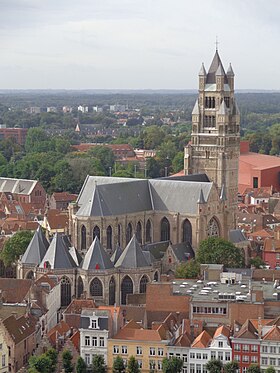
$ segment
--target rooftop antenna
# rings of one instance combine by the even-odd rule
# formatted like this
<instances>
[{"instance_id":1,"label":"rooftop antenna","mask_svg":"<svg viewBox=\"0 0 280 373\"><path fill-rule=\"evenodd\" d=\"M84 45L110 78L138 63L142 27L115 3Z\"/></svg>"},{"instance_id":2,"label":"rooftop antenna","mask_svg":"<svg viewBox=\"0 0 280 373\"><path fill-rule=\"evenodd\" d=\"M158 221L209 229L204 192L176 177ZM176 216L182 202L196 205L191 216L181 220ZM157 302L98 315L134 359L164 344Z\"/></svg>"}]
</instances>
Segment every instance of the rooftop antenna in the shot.
<instances>
[{"instance_id":1,"label":"rooftop antenna","mask_svg":"<svg viewBox=\"0 0 280 373\"><path fill-rule=\"evenodd\" d=\"M218 37L216 34L216 39L215 43L216 47L216 51L218 51L218 46L219 44Z\"/></svg>"}]
</instances>

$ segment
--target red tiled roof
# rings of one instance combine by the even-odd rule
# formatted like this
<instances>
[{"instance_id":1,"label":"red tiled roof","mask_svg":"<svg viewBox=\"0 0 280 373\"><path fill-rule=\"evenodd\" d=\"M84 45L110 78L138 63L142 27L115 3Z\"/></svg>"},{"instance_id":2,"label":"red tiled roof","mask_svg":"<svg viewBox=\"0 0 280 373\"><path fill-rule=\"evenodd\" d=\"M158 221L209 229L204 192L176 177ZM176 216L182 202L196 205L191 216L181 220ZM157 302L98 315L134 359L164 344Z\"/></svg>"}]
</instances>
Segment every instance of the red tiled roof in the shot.
<instances>
[{"instance_id":1,"label":"red tiled roof","mask_svg":"<svg viewBox=\"0 0 280 373\"><path fill-rule=\"evenodd\" d=\"M263 340L274 341L280 341L280 330L278 326L276 325L275 325L263 336Z\"/></svg>"},{"instance_id":2,"label":"red tiled roof","mask_svg":"<svg viewBox=\"0 0 280 373\"><path fill-rule=\"evenodd\" d=\"M31 288L32 284L32 280L26 279L1 278L0 279L0 287L2 294L2 295L4 302L11 303L20 303L24 302L27 297L27 295Z\"/></svg>"},{"instance_id":3,"label":"red tiled roof","mask_svg":"<svg viewBox=\"0 0 280 373\"><path fill-rule=\"evenodd\" d=\"M77 199L77 195L75 194L71 194L67 192L59 192L61 193L56 192L52 194L52 197L58 202L71 202L76 200Z\"/></svg>"},{"instance_id":4,"label":"red tiled roof","mask_svg":"<svg viewBox=\"0 0 280 373\"><path fill-rule=\"evenodd\" d=\"M36 319L31 316L27 316L29 317L23 316L17 318L13 315L12 315L3 320L3 324L5 328L6 329L13 340L15 344L17 344L27 338L35 332Z\"/></svg>"},{"instance_id":5,"label":"red tiled roof","mask_svg":"<svg viewBox=\"0 0 280 373\"><path fill-rule=\"evenodd\" d=\"M122 328L113 338L114 339L128 340L149 341L160 341L164 339L162 336L163 335L162 331L162 327L164 328L161 324L157 330L145 329L143 329L136 323L132 320Z\"/></svg>"},{"instance_id":6,"label":"red tiled roof","mask_svg":"<svg viewBox=\"0 0 280 373\"><path fill-rule=\"evenodd\" d=\"M95 304L93 299L73 299L69 305L64 312L64 314L78 314L80 315L83 309L93 309L97 308L96 304Z\"/></svg>"},{"instance_id":7,"label":"red tiled roof","mask_svg":"<svg viewBox=\"0 0 280 373\"><path fill-rule=\"evenodd\" d=\"M203 348L208 347L209 344L212 339L208 332L204 330L203 332L199 334L197 338L196 338L192 344L192 347L195 348Z\"/></svg>"},{"instance_id":8,"label":"red tiled roof","mask_svg":"<svg viewBox=\"0 0 280 373\"><path fill-rule=\"evenodd\" d=\"M240 155L239 162L243 162L252 165L254 169L259 169L259 170L272 168L276 167L280 167L280 157L273 156L256 153L250 152L246 153L241 153Z\"/></svg>"}]
</instances>

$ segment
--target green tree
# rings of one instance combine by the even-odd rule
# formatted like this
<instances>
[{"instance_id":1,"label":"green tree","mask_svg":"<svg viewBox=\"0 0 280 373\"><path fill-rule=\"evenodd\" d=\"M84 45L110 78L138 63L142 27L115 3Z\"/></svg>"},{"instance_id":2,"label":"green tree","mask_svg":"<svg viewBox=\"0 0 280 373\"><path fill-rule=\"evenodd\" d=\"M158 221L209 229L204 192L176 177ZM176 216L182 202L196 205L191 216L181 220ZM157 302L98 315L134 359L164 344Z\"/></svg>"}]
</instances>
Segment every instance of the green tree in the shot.
<instances>
[{"instance_id":1,"label":"green tree","mask_svg":"<svg viewBox=\"0 0 280 373\"><path fill-rule=\"evenodd\" d=\"M244 265L244 258L240 249L235 247L232 243L222 238L218 237L209 237L201 242L198 249L196 257L197 261L201 264L203 263L220 264L224 264L225 267L231 267L242 268Z\"/></svg>"},{"instance_id":2,"label":"green tree","mask_svg":"<svg viewBox=\"0 0 280 373\"><path fill-rule=\"evenodd\" d=\"M194 259L192 259L184 263L181 263L176 269L176 277L181 278L197 278L199 274L200 270L200 264Z\"/></svg>"},{"instance_id":3,"label":"green tree","mask_svg":"<svg viewBox=\"0 0 280 373\"><path fill-rule=\"evenodd\" d=\"M77 361L76 368L76 373L87 373L87 367L85 362L81 356L80 356Z\"/></svg>"},{"instance_id":4,"label":"green tree","mask_svg":"<svg viewBox=\"0 0 280 373\"><path fill-rule=\"evenodd\" d=\"M50 357L45 354L42 354L42 355L30 357L29 362L29 373L36 373L34 372L43 373L49 373L53 372L52 361Z\"/></svg>"},{"instance_id":5,"label":"green tree","mask_svg":"<svg viewBox=\"0 0 280 373\"><path fill-rule=\"evenodd\" d=\"M177 357L166 358L166 357L162 360L163 372L164 373L180 373L182 369L183 365L183 360Z\"/></svg>"},{"instance_id":6,"label":"green tree","mask_svg":"<svg viewBox=\"0 0 280 373\"><path fill-rule=\"evenodd\" d=\"M52 370L50 371L55 371L57 363L58 353L54 348L51 348L44 354L51 359L51 368Z\"/></svg>"},{"instance_id":7,"label":"green tree","mask_svg":"<svg viewBox=\"0 0 280 373\"><path fill-rule=\"evenodd\" d=\"M113 373L125 373L125 367L124 362L122 358L123 357L118 356L114 359L113 366Z\"/></svg>"},{"instance_id":8,"label":"green tree","mask_svg":"<svg viewBox=\"0 0 280 373\"><path fill-rule=\"evenodd\" d=\"M130 356L129 361L128 359L127 373L140 373L140 370L138 362L135 358L134 356Z\"/></svg>"},{"instance_id":9,"label":"green tree","mask_svg":"<svg viewBox=\"0 0 280 373\"><path fill-rule=\"evenodd\" d=\"M230 362L229 362L225 364L223 369L225 373L236 373L239 368L238 362L236 361L232 361Z\"/></svg>"},{"instance_id":10,"label":"green tree","mask_svg":"<svg viewBox=\"0 0 280 373\"><path fill-rule=\"evenodd\" d=\"M106 368L104 358L102 355L96 355L93 357L92 364L92 373L104 373L106 372Z\"/></svg>"},{"instance_id":11,"label":"green tree","mask_svg":"<svg viewBox=\"0 0 280 373\"><path fill-rule=\"evenodd\" d=\"M176 154L172 161L172 164L173 172L176 173L184 169L184 152L182 151Z\"/></svg>"},{"instance_id":12,"label":"green tree","mask_svg":"<svg viewBox=\"0 0 280 373\"><path fill-rule=\"evenodd\" d=\"M211 360L207 362L205 366L209 373L220 373L222 370L223 365L221 361L216 359L211 359Z\"/></svg>"},{"instance_id":13,"label":"green tree","mask_svg":"<svg viewBox=\"0 0 280 373\"><path fill-rule=\"evenodd\" d=\"M70 351L68 350L64 350L62 354L63 366L65 373L71 373L75 370L74 369L72 362L73 357Z\"/></svg>"},{"instance_id":14,"label":"green tree","mask_svg":"<svg viewBox=\"0 0 280 373\"><path fill-rule=\"evenodd\" d=\"M21 255L23 255L29 244L33 236L33 232L29 231L18 231L4 243L4 245L3 249L0 254L0 257L3 261L5 266L9 266L17 261Z\"/></svg>"},{"instance_id":15,"label":"green tree","mask_svg":"<svg viewBox=\"0 0 280 373\"><path fill-rule=\"evenodd\" d=\"M252 364L248 367L247 372L250 373L261 373L261 369L260 369L259 365L255 364Z\"/></svg>"},{"instance_id":16,"label":"green tree","mask_svg":"<svg viewBox=\"0 0 280 373\"><path fill-rule=\"evenodd\" d=\"M100 160L101 165L103 168L104 174L109 175L110 166L112 168L114 164L115 160L115 157L112 150L108 146L104 146L100 145L102 146L95 146L88 151L87 153L97 159Z\"/></svg>"},{"instance_id":17,"label":"green tree","mask_svg":"<svg viewBox=\"0 0 280 373\"><path fill-rule=\"evenodd\" d=\"M269 366L265 371L265 373L276 373L276 371L274 367L273 366Z\"/></svg>"},{"instance_id":18,"label":"green tree","mask_svg":"<svg viewBox=\"0 0 280 373\"><path fill-rule=\"evenodd\" d=\"M35 152L47 152L51 150L53 150L53 146L50 145L52 145L49 137L46 133L42 128L30 128L28 131L25 144L25 149L27 153Z\"/></svg>"},{"instance_id":19,"label":"green tree","mask_svg":"<svg viewBox=\"0 0 280 373\"><path fill-rule=\"evenodd\" d=\"M251 258L250 261L250 265L254 266L256 268L260 268L265 265L267 264L260 258L262 257L256 256L255 258Z\"/></svg>"}]
</instances>

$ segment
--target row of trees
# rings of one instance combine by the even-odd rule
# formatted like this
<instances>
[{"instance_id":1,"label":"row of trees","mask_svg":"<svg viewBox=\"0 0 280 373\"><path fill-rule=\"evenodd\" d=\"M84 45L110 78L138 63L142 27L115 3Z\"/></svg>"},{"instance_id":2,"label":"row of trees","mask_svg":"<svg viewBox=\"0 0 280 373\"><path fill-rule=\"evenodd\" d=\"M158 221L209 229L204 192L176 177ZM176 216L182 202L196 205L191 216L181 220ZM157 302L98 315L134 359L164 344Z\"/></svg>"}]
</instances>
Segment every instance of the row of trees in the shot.
<instances>
[{"instance_id":1,"label":"row of trees","mask_svg":"<svg viewBox=\"0 0 280 373\"><path fill-rule=\"evenodd\" d=\"M180 264L177 268L176 272L176 276L180 278L196 278L199 274L200 268L200 264L205 264L209 263L216 264L222 264L226 267L236 268L240 268L244 267L244 258L242 250L236 247L230 242L222 238L218 237L209 237L201 242L197 251L195 259L191 259L191 260L185 263Z\"/></svg>"},{"instance_id":2,"label":"row of trees","mask_svg":"<svg viewBox=\"0 0 280 373\"><path fill-rule=\"evenodd\" d=\"M213 360L208 361L206 365L206 369L207 369L209 373L222 373L220 372L229 373L235 373L239 370L239 366L238 362L234 361L229 362L224 365L223 364L220 360L216 359L211 359ZM251 364L247 369L246 372L249 373L261 373L261 370L259 365L255 364ZM267 373L276 373L275 368L273 367L269 367L264 371Z\"/></svg>"}]
</instances>

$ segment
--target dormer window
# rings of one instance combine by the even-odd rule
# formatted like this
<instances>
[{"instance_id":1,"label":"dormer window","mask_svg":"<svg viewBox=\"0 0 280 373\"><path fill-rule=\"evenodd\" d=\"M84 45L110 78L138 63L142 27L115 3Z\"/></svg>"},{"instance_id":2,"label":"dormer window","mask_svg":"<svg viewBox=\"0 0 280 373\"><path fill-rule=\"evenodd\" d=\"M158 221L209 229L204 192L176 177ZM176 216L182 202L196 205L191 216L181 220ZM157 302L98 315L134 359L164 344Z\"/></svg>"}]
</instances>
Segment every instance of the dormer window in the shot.
<instances>
[{"instance_id":1,"label":"dormer window","mask_svg":"<svg viewBox=\"0 0 280 373\"><path fill-rule=\"evenodd\" d=\"M96 319L92 319L91 322L91 328L93 329L97 329L98 328L97 325L97 320Z\"/></svg>"}]
</instances>

